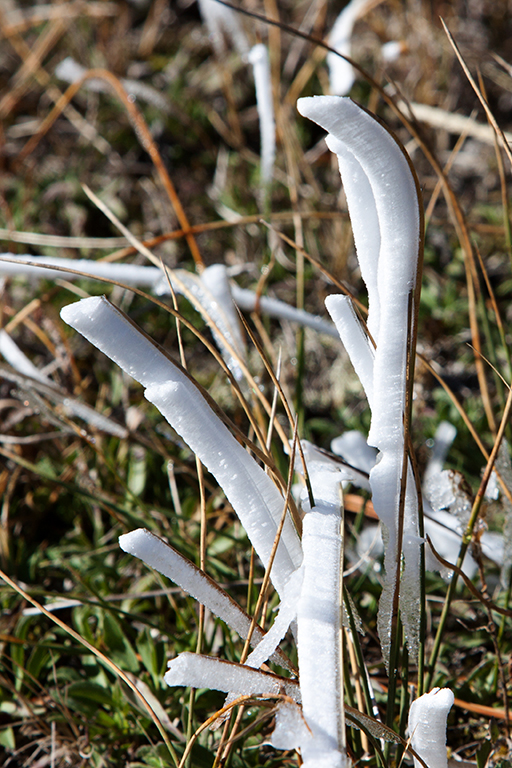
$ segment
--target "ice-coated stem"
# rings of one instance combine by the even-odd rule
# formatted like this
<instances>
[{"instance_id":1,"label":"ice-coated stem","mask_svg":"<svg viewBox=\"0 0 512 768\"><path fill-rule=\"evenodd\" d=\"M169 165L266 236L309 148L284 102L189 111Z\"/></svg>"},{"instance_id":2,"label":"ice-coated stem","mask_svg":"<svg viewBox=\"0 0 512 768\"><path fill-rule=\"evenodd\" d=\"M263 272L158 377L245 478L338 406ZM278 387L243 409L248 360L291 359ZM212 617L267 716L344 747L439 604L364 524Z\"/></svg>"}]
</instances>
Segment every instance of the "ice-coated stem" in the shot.
<instances>
[{"instance_id":1,"label":"ice-coated stem","mask_svg":"<svg viewBox=\"0 0 512 768\"><path fill-rule=\"evenodd\" d=\"M297 640L303 713L311 735L301 743L301 754L305 768L322 765L326 768L344 768L347 764L343 699L342 630L343 524L340 472L312 464L308 468L316 505L304 515L303 527L304 577L297 613Z\"/></svg>"},{"instance_id":2,"label":"ice-coated stem","mask_svg":"<svg viewBox=\"0 0 512 768\"><path fill-rule=\"evenodd\" d=\"M268 562L283 511L284 499L271 479L237 441L210 407L193 382L147 337L121 312L104 297L92 297L64 307L61 313L63 320L72 326L146 388L145 397L155 404L162 414L214 476L230 501L258 555L264 564ZM291 574L302 562L301 544L288 513L272 568L271 577L277 591L281 594Z\"/></svg>"},{"instance_id":3,"label":"ice-coated stem","mask_svg":"<svg viewBox=\"0 0 512 768\"><path fill-rule=\"evenodd\" d=\"M242 611L238 604L207 575L167 543L151 532L145 529L137 529L119 537L119 544L122 550L136 557L168 578L220 618L241 637L245 639L248 635L251 624L251 618ZM257 625L254 629L252 645L257 645L265 635Z\"/></svg>"},{"instance_id":4,"label":"ice-coated stem","mask_svg":"<svg viewBox=\"0 0 512 768\"><path fill-rule=\"evenodd\" d=\"M390 133L368 113L346 98L324 96L300 99L298 103L299 112L328 130L327 144L338 158L353 227L356 250L369 296L368 328L375 344L374 356L367 340L358 336L355 322L340 299L331 299L332 313L367 394L372 413L368 443L380 450L380 457L370 475L374 507L387 530L387 543L385 559L386 574L379 614L379 633L385 659L389 657L393 617L396 613L398 595L408 644L413 657L417 654L419 633L419 580L411 576L419 571L420 551L416 490L405 457L405 427L408 417L408 373L414 360L412 322L415 316L416 276L421 244L421 215L417 183L404 153ZM397 583L403 553L407 580L403 578L401 592Z\"/></svg>"}]
</instances>

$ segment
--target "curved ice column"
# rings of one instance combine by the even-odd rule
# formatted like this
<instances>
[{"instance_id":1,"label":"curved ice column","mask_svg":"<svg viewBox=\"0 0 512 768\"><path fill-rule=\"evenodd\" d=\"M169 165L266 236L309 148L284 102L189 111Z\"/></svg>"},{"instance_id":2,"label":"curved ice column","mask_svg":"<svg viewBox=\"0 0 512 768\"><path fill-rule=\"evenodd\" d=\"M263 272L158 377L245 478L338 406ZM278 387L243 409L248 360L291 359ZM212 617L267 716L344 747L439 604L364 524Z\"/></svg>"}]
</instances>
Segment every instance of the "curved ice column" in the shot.
<instances>
[{"instance_id":1,"label":"curved ice column","mask_svg":"<svg viewBox=\"0 0 512 768\"><path fill-rule=\"evenodd\" d=\"M207 403L196 386L161 350L104 297L93 297L64 307L61 313L63 320L72 326L146 388L145 397L154 404L217 480L237 514L255 550L264 564L268 563L284 508L284 499L270 478L233 436ZM291 574L302 562L301 544L288 512L271 572L271 578L278 593L282 592Z\"/></svg>"},{"instance_id":2,"label":"curved ice column","mask_svg":"<svg viewBox=\"0 0 512 768\"><path fill-rule=\"evenodd\" d=\"M221 619L243 639L247 638L251 623L251 618L245 614L234 600L201 570L167 543L151 532L145 529L137 529L119 537L119 544L122 550L136 557L168 578ZM257 624L254 629L252 645L256 645L263 640L264 634Z\"/></svg>"},{"instance_id":3,"label":"curved ice column","mask_svg":"<svg viewBox=\"0 0 512 768\"><path fill-rule=\"evenodd\" d=\"M370 475L374 508L387 529L386 575L379 613L379 630L384 656L389 656L392 598L396 588L398 545L398 517L404 450L404 422L408 347L408 321L414 293L420 241L420 214L417 188L408 162L393 137L371 116L347 98L329 97L313 97L298 100L299 112L328 130L327 144L338 156L341 173L347 173L347 201L355 226L356 249L370 294L368 325L376 346L373 361L373 386L369 385L370 354L365 350L363 360L356 358L354 364L361 371L363 387L368 388L372 415L368 444L377 448L381 453ZM405 560L400 595L400 603L411 654L416 654L419 632L419 579L410 580L419 568L421 543L418 536L418 514L416 492L411 472L408 468L402 550ZM349 324L347 344L354 346L355 325L352 319ZM370 224L363 231L366 213ZM365 194L358 194L359 185Z\"/></svg>"},{"instance_id":4,"label":"curved ice column","mask_svg":"<svg viewBox=\"0 0 512 768\"><path fill-rule=\"evenodd\" d=\"M372 406L373 397L374 351L360 321L355 312L353 304L349 297L339 294L328 296L325 301L326 307L333 320L364 390L370 407Z\"/></svg>"},{"instance_id":5,"label":"curved ice column","mask_svg":"<svg viewBox=\"0 0 512 768\"><path fill-rule=\"evenodd\" d=\"M176 270L170 271L169 275L173 289L185 295L210 327L216 343L235 378L239 381L244 377L238 360L246 361L246 352L244 342L241 334L239 318L233 300L225 266L220 264L209 266L201 275L183 270Z\"/></svg>"}]
</instances>

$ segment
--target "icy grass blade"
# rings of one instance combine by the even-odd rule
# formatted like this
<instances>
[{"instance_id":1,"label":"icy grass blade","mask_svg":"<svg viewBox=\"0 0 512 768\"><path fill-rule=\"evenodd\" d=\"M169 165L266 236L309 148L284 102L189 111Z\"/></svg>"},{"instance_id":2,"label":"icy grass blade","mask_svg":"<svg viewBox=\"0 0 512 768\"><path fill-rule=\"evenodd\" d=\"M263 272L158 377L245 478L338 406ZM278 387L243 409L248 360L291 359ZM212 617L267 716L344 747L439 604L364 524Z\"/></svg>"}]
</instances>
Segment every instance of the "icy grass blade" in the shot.
<instances>
[{"instance_id":1,"label":"icy grass blade","mask_svg":"<svg viewBox=\"0 0 512 768\"><path fill-rule=\"evenodd\" d=\"M258 668L264 663L273 655L277 648L297 614L297 606L301 591L303 580L303 571L300 567L291 576L283 592L282 599L276 619L270 628L262 638L245 662L247 666Z\"/></svg>"},{"instance_id":2,"label":"icy grass blade","mask_svg":"<svg viewBox=\"0 0 512 768\"><path fill-rule=\"evenodd\" d=\"M72 326L146 388L145 397L156 405L163 415L217 480L240 519L255 550L264 564L268 563L284 506L284 499L272 481L249 454L236 440L207 403L196 386L161 350L104 297L93 297L64 307L61 313L63 320ZM300 541L289 516L287 515L271 573L271 577L278 593L282 592L291 574L303 562Z\"/></svg>"},{"instance_id":3,"label":"icy grass blade","mask_svg":"<svg viewBox=\"0 0 512 768\"><path fill-rule=\"evenodd\" d=\"M172 381L148 387L145 392L146 399L153 403L214 476L235 510L251 542L264 565L268 563L284 506L283 498L271 480L248 453L235 439L187 379L186 383L179 381ZM300 544L290 519L286 519L285 525L286 529L278 546L271 574L272 580L279 594L283 592L286 582L301 560Z\"/></svg>"},{"instance_id":4,"label":"icy grass blade","mask_svg":"<svg viewBox=\"0 0 512 768\"><path fill-rule=\"evenodd\" d=\"M153 288L162 277L162 271L158 267L127 264L117 264L95 260L77 259L69 259L57 257L24 255L8 253L1 253L0 258L0 274L25 275L53 280L60 278L68 280L73 280L81 277L68 272L60 271L32 265L39 263L65 269L72 269L96 277L101 277L122 282L128 285L147 286ZM5 256L10 261L2 261Z\"/></svg>"},{"instance_id":5,"label":"icy grass blade","mask_svg":"<svg viewBox=\"0 0 512 768\"><path fill-rule=\"evenodd\" d=\"M243 639L247 638L251 623L251 619L226 592L219 587L216 582L166 542L146 529L138 529L119 537L119 544L122 550L136 557L168 578L221 619ZM255 645L263 640L264 634L257 624L254 630L252 644Z\"/></svg>"},{"instance_id":6,"label":"icy grass blade","mask_svg":"<svg viewBox=\"0 0 512 768\"><path fill-rule=\"evenodd\" d=\"M296 701L300 701L300 690L297 682L271 673L258 670L239 664L188 652L183 652L168 663L168 670L164 677L166 683L170 686L184 686L198 688L207 688L224 692L237 691L239 695L273 695L277 696L284 693Z\"/></svg>"},{"instance_id":7,"label":"icy grass blade","mask_svg":"<svg viewBox=\"0 0 512 768\"><path fill-rule=\"evenodd\" d=\"M263 187L269 185L272 180L276 149L276 129L275 125L270 67L267 47L260 42L252 48L248 56L248 60L252 64L255 83L257 107L260 129L261 151L261 183Z\"/></svg>"},{"instance_id":8,"label":"icy grass blade","mask_svg":"<svg viewBox=\"0 0 512 768\"><path fill-rule=\"evenodd\" d=\"M454 701L454 696L451 690L446 688L442 689L436 688L417 699L411 704L408 723L408 731L412 747L430 768L447 768L446 731L447 717ZM414 768L421 768L420 762L414 757Z\"/></svg>"},{"instance_id":9,"label":"icy grass blade","mask_svg":"<svg viewBox=\"0 0 512 768\"><path fill-rule=\"evenodd\" d=\"M4 358L15 370L24 375L37 380L49 386L53 386L53 382L37 368L21 350L8 333L3 328L0 332L0 353Z\"/></svg>"},{"instance_id":10,"label":"icy grass blade","mask_svg":"<svg viewBox=\"0 0 512 768\"><path fill-rule=\"evenodd\" d=\"M232 283L232 293L235 303L242 309L248 311L254 311L257 309L263 313L275 317L293 322L312 329L319 333L338 338L338 334L334 326L320 317L311 314L305 311L292 306L280 300L265 296L259 296L253 291L239 287L238 285Z\"/></svg>"},{"instance_id":11,"label":"icy grass blade","mask_svg":"<svg viewBox=\"0 0 512 768\"><path fill-rule=\"evenodd\" d=\"M239 381L243 376L236 357L245 360L245 347L241 333L238 315L232 298L225 265L213 265L204 270L201 276L182 270L170 270L164 275L159 267L127 264L112 264L107 262L23 255L1 254L0 259L0 274L24 274L51 279L64 278L72 281L82 275L32 266L39 261L45 265L60 267L109 280L118 281L128 285L147 286L158 295L171 294L170 282L174 292L184 294L203 317L211 329L217 344L234 375ZM15 260L19 263L1 262L2 256Z\"/></svg>"},{"instance_id":12,"label":"icy grass blade","mask_svg":"<svg viewBox=\"0 0 512 768\"><path fill-rule=\"evenodd\" d=\"M373 362L373 387L368 385L371 357L367 348L361 361L361 355L355 357L354 367L361 372L363 386L368 387L372 417L368 444L380 449L381 455L370 476L374 507L388 531L386 554L386 576L379 614L380 637L385 658L389 655L392 607L398 568L398 517L403 469L407 363L412 351L409 347L409 322L411 301L414 295L420 243L420 213L417 187L407 159L392 136L371 116L348 99L333 97L315 97L298 100L298 111L330 132L326 144L337 154L343 181L348 180L346 191L350 213L354 217L358 256L370 294L368 326L376 346ZM402 547L407 573L417 572L420 555L417 502L415 488L408 477ZM416 654L419 632L419 580L405 582L405 573L399 598L412 657ZM343 340L354 352L357 346L354 320L348 322ZM365 233L363 227L367 215L372 233ZM357 191L359 187L364 190L364 195Z\"/></svg>"},{"instance_id":13,"label":"icy grass blade","mask_svg":"<svg viewBox=\"0 0 512 768\"><path fill-rule=\"evenodd\" d=\"M326 469L324 464L317 466L313 463L308 467L316 505L304 515L303 528L304 578L297 613L297 641L303 713L311 735L301 746L301 754L305 768L321 765L331 768L347 765L343 701L343 677L341 627L342 618L343 528L340 475L338 471Z\"/></svg>"},{"instance_id":14,"label":"icy grass blade","mask_svg":"<svg viewBox=\"0 0 512 768\"><path fill-rule=\"evenodd\" d=\"M270 628L264 635L258 627L260 640L245 662L246 666L257 669L276 653L277 648L297 614L297 606L301 591L303 579L303 568L301 567L293 573L284 590L276 619ZM228 695L225 706L235 700L239 695L238 691L232 691ZM283 666L283 661L278 658L273 659Z\"/></svg>"}]
</instances>

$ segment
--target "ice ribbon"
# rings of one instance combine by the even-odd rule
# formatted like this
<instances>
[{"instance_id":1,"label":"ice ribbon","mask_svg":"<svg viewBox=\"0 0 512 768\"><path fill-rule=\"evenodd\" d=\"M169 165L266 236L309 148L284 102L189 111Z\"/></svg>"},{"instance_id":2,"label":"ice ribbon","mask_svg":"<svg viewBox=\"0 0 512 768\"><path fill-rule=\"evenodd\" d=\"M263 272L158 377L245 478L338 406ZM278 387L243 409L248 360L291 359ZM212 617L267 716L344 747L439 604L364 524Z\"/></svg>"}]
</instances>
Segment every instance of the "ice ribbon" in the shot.
<instances>
[{"instance_id":1,"label":"ice ribbon","mask_svg":"<svg viewBox=\"0 0 512 768\"><path fill-rule=\"evenodd\" d=\"M233 436L208 404L198 389L179 367L174 363L121 312L104 297L94 297L63 307L61 317L145 387L145 398L152 402L215 477L235 510L255 550L264 564L268 563L284 507L284 499L271 479ZM282 592L291 574L303 562L300 541L290 518L287 514L271 572L271 578L278 593Z\"/></svg>"},{"instance_id":2,"label":"ice ribbon","mask_svg":"<svg viewBox=\"0 0 512 768\"><path fill-rule=\"evenodd\" d=\"M421 218L417 186L406 156L390 133L368 113L346 98L324 96L300 99L298 103L299 112L328 130L327 145L337 155L352 224L357 255L369 297L368 330L375 344L374 348L344 296L330 296L326 302L367 395L372 414L368 443L380 451L379 458L370 475L374 507L387 530L387 545L385 559L386 577L380 604L378 626L384 657L389 655L393 599L396 589L397 560L399 556L398 523L403 468L407 365L410 358L410 319L414 313L413 301L420 244ZM411 470L407 465L402 552L405 560L400 587L400 605L407 641L413 657L417 652L419 633L419 586L420 540L418 534L418 503Z\"/></svg>"}]
</instances>

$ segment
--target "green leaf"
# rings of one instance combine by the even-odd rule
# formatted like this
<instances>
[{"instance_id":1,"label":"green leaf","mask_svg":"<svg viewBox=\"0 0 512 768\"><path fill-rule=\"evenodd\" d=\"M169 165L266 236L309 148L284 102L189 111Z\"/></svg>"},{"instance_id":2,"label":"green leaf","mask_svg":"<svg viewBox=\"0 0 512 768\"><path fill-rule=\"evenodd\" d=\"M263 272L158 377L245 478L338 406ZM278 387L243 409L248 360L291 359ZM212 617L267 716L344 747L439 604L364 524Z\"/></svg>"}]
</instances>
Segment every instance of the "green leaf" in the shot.
<instances>
[{"instance_id":1,"label":"green leaf","mask_svg":"<svg viewBox=\"0 0 512 768\"><path fill-rule=\"evenodd\" d=\"M485 740L480 748L476 753L477 768L485 768L486 763L489 756L492 750L492 744L490 740Z\"/></svg>"},{"instance_id":2,"label":"green leaf","mask_svg":"<svg viewBox=\"0 0 512 768\"><path fill-rule=\"evenodd\" d=\"M109 657L119 666L123 669L135 673L139 672L139 663L135 652L117 620L111 613L105 613L103 621L103 628L104 632L103 641L108 651Z\"/></svg>"},{"instance_id":3,"label":"green leaf","mask_svg":"<svg viewBox=\"0 0 512 768\"><path fill-rule=\"evenodd\" d=\"M7 727L3 729L0 729L0 746L11 752L15 750L16 746L14 732L11 727Z\"/></svg>"}]
</instances>

